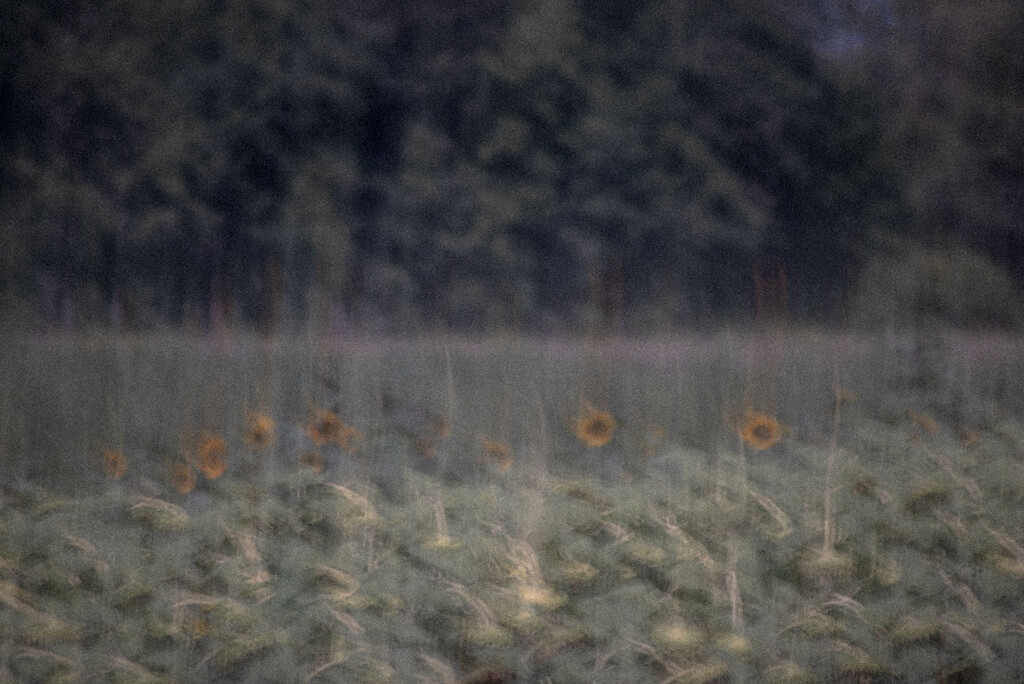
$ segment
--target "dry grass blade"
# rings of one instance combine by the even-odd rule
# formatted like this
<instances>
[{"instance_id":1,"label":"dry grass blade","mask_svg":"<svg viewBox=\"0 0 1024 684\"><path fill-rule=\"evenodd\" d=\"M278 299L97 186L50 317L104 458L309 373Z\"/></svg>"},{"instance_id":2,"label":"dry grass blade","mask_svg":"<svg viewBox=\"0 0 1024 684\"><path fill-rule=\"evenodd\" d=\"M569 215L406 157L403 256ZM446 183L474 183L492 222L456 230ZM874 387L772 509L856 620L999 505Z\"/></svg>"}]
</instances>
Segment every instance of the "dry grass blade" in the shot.
<instances>
[{"instance_id":1,"label":"dry grass blade","mask_svg":"<svg viewBox=\"0 0 1024 684\"><path fill-rule=\"evenodd\" d=\"M659 681L659 684L706 684L722 679L728 672L728 667L722 664L698 665L691 667L685 667L662 656L651 645L630 639L628 639L635 649L649 657L660 665L670 676Z\"/></svg>"},{"instance_id":2,"label":"dry grass blade","mask_svg":"<svg viewBox=\"0 0 1024 684\"><path fill-rule=\"evenodd\" d=\"M55 616L48 614L33 607L14 595L24 593L16 586L5 582L0 584L0 603L27 617L32 620L57 627L64 627L64 622Z\"/></svg>"},{"instance_id":3,"label":"dry grass blade","mask_svg":"<svg viewBox=\"0 0 1024 684\"><path fill-rule=\"evenodd\" d=\"M496 620L496 616L489 606L481 599L471 594L465 586L449 580L443 580L449 586L452 591L464 599L472 608L482 623L486 625L490 625Z\"/></svg>"},{"instance_id":4,"label":"dry grass blade","mask_svg":"<svg viewBox=\"0 0 1024 684\"><path fill-rule=\"evenodd\" d=\"M364 515L368 517L377 518L377 513L372 503L365 497L343 485L328 482L326 484L345 498L363 510Z\"/></svg>"},{"instance_id":5,"label":"dry grass blade","mask_svg":"<svg viewBox=\"0 0 1024 684\"><path fill-rule=\"evenodd\" d=\"M526 542L509 537L508 542L510 549L510 556L518 569L524 576L520 578L536 583L543 583L543 578L538 557L532 546Z\"/></svg>"},{"instance_id":6,"label":"dry grass blade","mask_svg":"<svg viewBox=\"0 0 1024 684\"><path fill-rule=\"evenodd\" d=\"M72 547L78 550L87 556L94 556L98 555L98 550L92 543L85 539L66 533L64 533L64 536Z\"/></svg>"},{"instance_id":7,"label":"dry grass blade","mask_svg":"<svg viewBox=\"0 0 1024 684\"><path fill-rule=\"evenodd\" d=\"M305 683L307 684L328 669L344 664L348 659L347 654L346 656L329 662L322 665L317 668L304 679Z\"/></svg>"},{"instance_id":8,"label":"dry grass blade","mask_svg":"<svg viewBox=\"0 0 1024 684\"><path fill-rule=\"evenodd\" d=\"M684 532L678 524L674 515L667 515L658 519L668 534L681 543L684 559L697 558L707 571L716 572L719 566L711 554L703 544Z\"/></svg>"},{"instance_id":9,"label":"dry grass blade","mask_svg":"<svg viewBox=\"0 0 1024 684\"><path fill-rule=\"evenodd\" d=\"M944 583L958 595L969 613L976 615L980 614L983 610L983 606L972 590L964 583L954 581L948 574L940 570L938 574Z\"/></svg>"},{"instance_id":10,"label":"dry grass blade","mask_svg":"<svg viewBox=\"0 0 1024 684\"><path fill-rule=\"evenodd\" d=\"M422 662L431 672L433 676L426 674L422 674L417 677L420 682L438 684L458 684L458 678L453 668L439 659L420 653L419 657Z\"/></svg>"},{"instance_id":11,"label":"dry grass blade","mask_svg":"<svg viewBox=\"0 0 1024 684\"><path fill-rule=\"evenodd\" d=\"M318 564L316 567L316 576L322 578L334 586L335 590L332 592L332 596L343 599L347 598L354 594L360 588L360 583L357 579L346 573L325 564Z\"/></svg>"},{"instance_id":12,"label":"dry grass blade","mask_svg":"<svg viewBox=\"0 0 1024 684\"><path fill-rule=\"evenodd\" d=\"M46 660L79 672L80 668L77 663L69 658L60 655L51 651L24 646L19 648L16 658L28 658L38 660Z\"/></svg>"},{"instance_id":13,"label":"dry grass blade","mask_svg":"<svg viewBox=\"0 0 1024 684\"><path fill-rule=\"evenodd\" d=\"M863 604L862 604L851 597L839 594L833 594L833 599L823 604L826 606L840 606L846 608L852 612L859 614L864 610Z\"/></svg>"},{"instance_id":14,"label":"dry grass blade","mask_svg":"<svg viewBox=\"0 0 1024 684\"><path fill-rule=\"evenodd\" d=\"M747 493L755 499L775 521L779 526L780 530L770 536L779 539L787 537L794 529L791 519L783 510L768 497L757 492L748 486Z\"/></svg>"},{"instance_id":15,"label":"dry grass blade","mask_svg":"<svg viewBox=\"0 0 1024 684\"><path fill-rule=\"evenodd\" d=\"M932 514L951 529L962 543L968 539L970 533L967 527L959 516L952 515L945 512L937 506L932 509Z\"/></svg>"},{"instance_id":16,"label":"dry grass blade","mask_svg":"<svg viewBox=\"0 0 1024 684\"><path fill-rule=\"evenodd\" d=\"M222 526L232 543L241 550L246 561L251 566L251 570L245 573L247 584L264 584L274 577L266 569L264 559L257 549L255 536L234 530L222 522Z\"/></svg>"},{"instance_id":17,"label":"dry grass blade","mask_svg":"<svg viewBox=\"0 0 1024 684\"><path fill-rule=\"evenodd\" d=\"M134 504L127 509L132 517L165 529L182 529L189 523L189 516L181 507L166 501L149 497L137 497Z\"/></svg>"},{"instance_id":18,"label":"dry grass blade","mask_svg":"<svg viewBox=\"0 0 1024 684\"><path fill-rule=\"evenodd\" d=\"M958 472L951 461L945 457L929 450L925 449L925 453L939 464L955 482L961 486L976 500L982 500L983 496L982 492L977 482L968 476Z\"/></svg>"},{"instance_id":19,"label":"dry grass blade","mask_svg":"<svg viewBox=\"0 0 1024 684\"><path fill-rule=\"evenodd\" d=\"M985 524L985 529L1003 546L1005 550L1009 552L1020 566L1024 567L1024 547L1022 547L1010 536L995 530Z\"/></svg>"},{"instance_id":20,"label":"dry grass blade","mask_svg":"<svg viewBox=\"0 0 1024 684\"><path fill-rule=\"evenodd\" d=\"M351 632L357 636L365 634L366 630L352 615L339 611L332 607L328 607L328 612Z\"/></svg>"},{"instance_id":21,"label":"dry grass blade","mask_svg":"<svg viewBox=\"0 0 1024 684\"><path fill-rule=\"evenodd\" d=\"M979 659L985 662L992 662L996 657L993 651L964 627L948 621L943 622L945 628L969 645L975 652Z\"/></svg>"},{"instance_id":22,"label":"dry grass blade","mask_svg":"<svg viewBox=\"0 0 1024 684\"><path fill-rule=\"evenodd\" d=\"M159 681L159 678L153 673L141 665L125 658L117 656L110 656L109 661L112 667L132 674L141 681Z\"/></svg>"}]
</instances>

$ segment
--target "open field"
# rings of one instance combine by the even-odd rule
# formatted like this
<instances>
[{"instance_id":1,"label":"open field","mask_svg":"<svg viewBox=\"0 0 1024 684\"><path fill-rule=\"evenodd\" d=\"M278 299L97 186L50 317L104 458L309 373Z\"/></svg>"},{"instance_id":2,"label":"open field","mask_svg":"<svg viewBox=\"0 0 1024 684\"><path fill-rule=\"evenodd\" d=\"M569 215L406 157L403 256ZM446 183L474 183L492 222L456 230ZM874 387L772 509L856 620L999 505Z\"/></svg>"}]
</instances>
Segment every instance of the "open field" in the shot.
<instances>
[{"instance_id":1,"label":"open field","mask_svg":"<svg viewBox=\"0 0 1024 684\"><path fill-rule=\"evenodd\" d=\"M216 338L5 335L0 368L0 680L35 682L300 682L609 682L1018 681L1024 678L1024 416L1024 341L1007 336L942 333L871 336L764 330L647 340L266 338L227 334Z\"/></svg>"}]
</instances>

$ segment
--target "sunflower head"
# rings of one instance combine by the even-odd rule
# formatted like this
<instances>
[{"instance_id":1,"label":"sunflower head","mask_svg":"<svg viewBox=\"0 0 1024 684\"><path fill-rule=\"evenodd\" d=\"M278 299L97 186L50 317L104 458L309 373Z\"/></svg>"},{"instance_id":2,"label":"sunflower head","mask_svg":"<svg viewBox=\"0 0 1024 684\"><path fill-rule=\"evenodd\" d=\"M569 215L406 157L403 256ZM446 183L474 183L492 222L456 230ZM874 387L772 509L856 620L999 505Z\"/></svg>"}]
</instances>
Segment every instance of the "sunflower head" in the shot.
<instances>
[{"instance_id":1,"label":"sunflower head","mask_svg":"<svg viewBox=\"0 0 1024 684\"><path fill-rule=\"evenodd\" d=\"M766 414L754 411L748 409L741 427L741 437L745 444L756 451L767 450L776 444L782 437L782 427L776 419Z\"/></svg>"},{"instance_id":2,"label":"sunflower head","mask_svg":"<svg viewBox=\"0 0 1024 684\"><path fill-rule=\"evenodd\" d=\"M170 483L173 489L180 494L186 494L192 491L195 487L197 482L197 478L195 473L187 463L182 462L175 465L172 469L170 477Z\"/></svg>"},{"instance_id":3,"label":"sunflower head","mask_svg":"<svg viewBox=\"0 0 1024 684\"><path fill-rule=\"evenodd\" d=\"M482 448L481 460L492 462L499 470L506 471L511 469L514 463L513 453L511 447L501 441L484 438Z\"/></svg>"},{"instance_id":4,"label":"sunflower head","mask_svg":"<svg viewBox=\"0 0 1024 684\"><path fill-rule=\"evenodd\" d=\"M361 430L355 427L339 421L338 426L334 440L337 445L348 454L353 454L357 451L364 436Z\"/></svg>"},{"instance_id":5,"label":"sunflower head","mask_svg":"<svg viewBox=\"0 0 1024 684\"><path fill-rule=\"evenodd\" d=\"M227 452L227 446L225 440L204 432L200 437L197 449L197 467L206 479L217 479L226 472L227 466L226 458Z\"/></svg>"},{"instance_id":6,"label":"sunflower head","mask_svg":"<svg viewBox=\"0 0 1024 684\"><path fill-rule=\"evenodd\" d=\"M321 456L317 451L308 451L299 456L299 464L315 473L320 473L323 469L325 464Z\"/></svg>"},{"instance_id":7,"label":"sunflower head","mask_svg":"<svg viewBox=\"0 0 1024 684\"><path fill-rule=\"evenodd\" d=\"M617 428L617 422L610 412L597 409L588 404L577 417L574 426L574 434L588 448L602 447L611 441Z\"/></svg>"},{"instance_id":8,"label":"sunflower head","mask_svg":"<svg viewBox=\"0 0 1024 684\"><path fill-rule=\"evenodd\" d=\"M318 446L323 446L338 439L339 434L342 423L336 414L328 410L314 409L313 414L306 426L306 433L311 440Z\"/></svg>"},{"instance_id":9,"label":"sunflower head","mask_svg":"<svg viewBox=\"0 0 1024 684\"><path fill-rule=\"evenodd\" d=\"M102 465L104 472L109 479L119 479L125 475L128 467L128 463L126 458L122 452L108 449L104 449L102 456L103 460Z\"/></svg>"},{"instance_id":10,"label":"sunflower head","mask_svg":"<svg viewBox=\"0 0 1024 684\"><path fill-rule=\"evenodd\" d=\"M265 449L272 445L274 441L274 436L275 424L272 418L266 414L260 413L252 413L248 415L247 423L248 423L246 434L244 438L246 443L254 449Z\"/></svg>"}]
</instances>

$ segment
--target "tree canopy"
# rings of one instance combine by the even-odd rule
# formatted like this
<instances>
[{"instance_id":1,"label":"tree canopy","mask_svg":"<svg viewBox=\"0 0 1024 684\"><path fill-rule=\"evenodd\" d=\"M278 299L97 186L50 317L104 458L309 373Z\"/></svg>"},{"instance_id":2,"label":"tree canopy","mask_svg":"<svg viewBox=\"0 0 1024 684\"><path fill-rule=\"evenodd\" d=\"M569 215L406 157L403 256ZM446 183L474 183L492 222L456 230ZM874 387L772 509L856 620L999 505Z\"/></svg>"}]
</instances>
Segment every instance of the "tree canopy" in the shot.
<instances>
[{"instance_id":1,"label":"tree canopy","mask_svg":"<svg viewBox=\"0 0 1024 684\"><path fill-rule=\"evenodd\" d=\"M24 304L45 316L96 322L116 317L136 326L189 322L207 325L220 314L257 326L311 319L389 327L412 326L574 328L593 312L636 328L700 324L736 316L749 309L754 271L767 260L783 264L793 286L793 315L815 320L835 318L883 232L909 232L919 239L969 233L969 245L1005 257L1020 238L1022 53L1014 50L1024 14L1010 0L982 3L992 11L958 51L947 37L977 18L960 3L896 4L900 33L876 22L870 49L842 59L822 54L789 5L750 0L620 2L465 0L305 3L276 0L188 0L168 6L112 0L72 4L15 0L0 8L0 108L2 295L9 312Z\"/></svg>"}]
</instances>

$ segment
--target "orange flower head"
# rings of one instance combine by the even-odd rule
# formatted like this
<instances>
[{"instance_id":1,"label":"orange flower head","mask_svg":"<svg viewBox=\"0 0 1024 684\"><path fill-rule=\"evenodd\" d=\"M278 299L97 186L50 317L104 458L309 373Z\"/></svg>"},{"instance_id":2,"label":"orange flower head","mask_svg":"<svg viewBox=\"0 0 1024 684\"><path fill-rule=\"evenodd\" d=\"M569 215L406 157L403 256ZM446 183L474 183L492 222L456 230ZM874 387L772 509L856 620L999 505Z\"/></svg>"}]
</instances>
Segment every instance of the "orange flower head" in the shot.
<instances>
[{"instance_id":1,"label":"orange flower head","mask_svg":"<svg viewBox=\"0 0 1024 684\"><path fill-rule=\"evenodd\" d=\"M197 483L197 478L195 473L187 463L179 463L173 467L170 479L171 487L180 494L186 494L192 491L195 487Z\"/></svg>"},{"instance_id":2,"label":"orange flower head","mask_svg":"<svg viewBox=\"0 0 1024 684\"><path fill-rule=\"evenodd\" d=\"M487 438L484 438L483 443L481 460L490 461L500 470L507 471L511 469L514 463L514 459L512 449L505 443Z\"/></svg>"},{"instance_id":3,"label":"orange flower head","mask_svg":"<svg viewBox=\"0 0 1024 684\"><path fill-rule=\"evenodd\" d=\"M575 423L574 432L577 438L588 448L596 448L601 447L609 443L613 437L618 425L616 419L607 411L599 410L588 404L577 418Z\"/></svg>"},{"instance_id":4,"label":"orange flower head","mask_svg":"<svg viewBox=\"0 0 1024 684\"><path fill-rule=\"evenodd\" d=\"M355 453L358 449L358 445L362 440L364 436L361 430L355 427L339 421L339 425L334 442L343 450L350 455Z\"/></svg>"},{"instance_id":5,"label":"orange flower head","mask_svg":"<svg viewBox=\"0 0 1024 684\"><path fill-rule=\"evenodd\" d=\"M119 451L103 449L103 470L107 477L111 479L119 479L126 474L128 466L127 458Z\"/></svg>"},{"instance_id":6,"label":"orange flower head","mask_svg":"<svg viewBox=\"0 0 1024 684\"><path fill-rule=\"evenodd\" d=\"M244 438L246 443L254 449L265 449L272 445L274 441L275 424L272 418L265 414L259 413L251 413L248 417L248 427Z\"/></svg>"},{"instance_id":7,"label":"orange flower head","mask_svg":"<svg viewBox=\"0 0 1024 684\"><path fill-rule=\"evenodd\" d=\"M200 438L197 450L197 467L206 479L216 479L223 475L227 469L226 457L227 453L227 446L225 440L203 432Z\"/></svg>"},{"instance_id":8,"label":"orange flower head","mask_svg":"<svg viewBox=\"0 0 1024 684\"><path fill-rule=\"evenodd\" d=\"M320 473L323 469L325 464L319 453L315 451L307 451L300 456L298 460L300 465L309 469L315 473Z\"/></svg>"},{"instance_id":9,"label":"orange flower head","mask_svg":"<svg viewBox=\"0 0 1024 684\"><path fill-rule=\"evenodd\" d=\"M764 451L775 445L782 438L782 427L776 419L766 414L748 410L741 428L741 435L743 442L756 451Z\"/></svg>"},{"instance_id":10,"label":"orange flower head","mask_svg":"<svg viewBox=\"0 0 1024 684\"><path fill-rule=\"evenodd\" d=\"M328 410L314 409L313 411L314 415L307 424L306 429L306 433L313 442L318 446L322 446L334 441L338 438L341 422L337 415Z\"/></svg>"}]
</instances>

